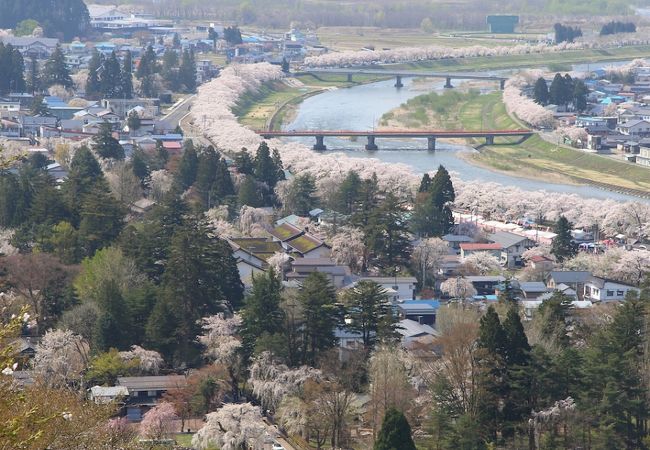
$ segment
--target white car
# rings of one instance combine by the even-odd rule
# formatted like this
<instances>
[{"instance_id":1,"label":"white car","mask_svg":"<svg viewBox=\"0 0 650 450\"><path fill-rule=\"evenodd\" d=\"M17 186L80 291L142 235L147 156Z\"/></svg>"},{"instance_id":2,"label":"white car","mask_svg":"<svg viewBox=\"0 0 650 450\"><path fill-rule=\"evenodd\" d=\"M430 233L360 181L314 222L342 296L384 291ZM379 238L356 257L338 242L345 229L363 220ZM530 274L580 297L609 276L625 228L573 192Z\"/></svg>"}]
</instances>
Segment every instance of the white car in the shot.
<instances>
[{"instance_id":1,"label":"white car","mask_svg":"<svg viewBox=\"0 0 650 450\"><path fill-rule=\"evenodd\" d=\"M272 448L272 450L285 450L285 449L282 445L277 442L274 442Z\"/></svg>"}]
</instances>

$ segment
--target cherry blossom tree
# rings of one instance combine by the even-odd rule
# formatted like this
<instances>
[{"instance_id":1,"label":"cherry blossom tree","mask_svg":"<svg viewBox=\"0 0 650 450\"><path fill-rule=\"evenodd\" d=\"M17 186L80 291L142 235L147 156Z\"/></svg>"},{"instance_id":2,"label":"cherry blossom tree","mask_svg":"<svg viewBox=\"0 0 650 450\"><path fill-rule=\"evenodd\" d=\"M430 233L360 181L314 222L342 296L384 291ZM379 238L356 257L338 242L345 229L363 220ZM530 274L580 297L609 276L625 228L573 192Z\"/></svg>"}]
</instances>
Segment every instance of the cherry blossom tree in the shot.
<instances>
[{"instance_id":1,"label":"cherry blossom tree","mask_svg":"<svg viewBox=\"0 0 650 450\"><path fill-rule=\"evenodd\" d=\"M36 346L33 362L33 369L35 374L42 382L51 387L68 387L80 382L82 373L88 365L89 359L89 347L82 337L70 331L56 330L50 330L45 333L40 343Z\"/></svg>"},{"instance_id":2,"label":"cherry blossom tree","mask_svg":"<svg viewBox=\"0 0 650 450\"><path fill-rule=\"evenodd\" d=\"M485 275L490 273L501 272L502 268L498 259L488 252L474 252L465 258L460 262L467 271L481 275Z\"/></svg>"},{"instance_id":3,"label":"cherry blossom tree","mask_svg":"<svg viewBox=\"0 0 650 450\"><path fill-rule=\"evenodd\" d=\"M290 260L290 258L288 254L281 252L275 252L272 256L268 258L267 263L274 269L277 274L283 274L287 265Z\"/></svg>"},{"instance_id":4,"label":"cherry blossom tree","mask_svg":"<svg viewBox=\"0 0 650 450\"><path fill-rule=\"evenodd\" d=\"M639 286L643 280L650 272L650 251L644 250L625 251L614 266L613 270L614 278L618 280Z\"/></svg>"},{"instance_id":5,"label":"cherry blossom tree","mask_svg":"<svg viewBox=\"0 0 650 450\"><path fill-rule=\"evenodd\" d=\"M286 396L294 394L300 390L305 382L311 379L322 379L322 374L319 370L306 366L302 366L298 368L292 369L283 364L277 362L269 352L263 352L255 358L250 368L250 375L248 381L252 388L253 393L259 400L263 408L268 410L275 411Z\"/></svg>"},{"instance_id":6,"label":"cherry blossom tree","mask_svg":"<svg viewBox=\"0 0 650 450\"><path fill-rule=\"evenodd\" d=\"M151 198L158 202L162 200L164 196L171 188L173 183L173 179L169 172L163 169L151 172L150 176L151 180L150 185L151 193Z\"/></svg>"},{"instance_id":7,"label":"cherry blossom tree","mask_svg":"<svg viewBox=\"0 0 650 450\"><path fill-rule=\"evenodd\" d=\"M155 406L144 414L142 421L140 424L140 434L147 439L156 440L160 440L170 438L174 433L174 423L178 418L172 404L167 402L160 402Z\"/></svg>"},{"instance_id":8,"label":"cherry blossom tree","mask_svg":"<svg viewBox=\"0 0 650 450\"><path fill-rule=\"evenodd\" d=\"M460 277L456 278L450 278L441 283L440 288L442 292L453 298L459 299L463 301L473 298L477 293L471 282L465 278Z\"/></svg>"},{"instance_id":9,"label":"cherry blossom tree","mask_svg":"<svg viewBox=\"0 0 650 450\"><path fill-rule=\"evenodd\" d=\"M362 231L357 228L349 227L340 227L337 232L330 240L332 248L331 253L331 257L337 264L346 265L354 272L361 270L366 252L366 248L364 242L364 235Z\"/></svg>"},{"instance_id":10,"label":"cherry blossom tree","mask_svg":"<svg viewBox=\"0 0 650 450\"><path fill-rule=\"evenodd\" d=\"M203 334L198 337L199 342L205 347L205 355L216 363L228 365L233 364L241 345L241 341L237 334L241 327L242 321L240 315L235 315L229 318L222 313L211 316L202 319L202 324Z\"/></svg>"},{"instance_id":11,"label":"cherry blossom tree","mask_svg":"<svg viewBox=\"0 0 650 450\"><path fill-rule=\"evenodd\" d=\"M138 360L140 370L144 373L153 375L157 375L164 363L164 359L157 351L147 350L137 345L133 345L130 351L124 351L119 353L120 357L125 361Z\"/></svg>"},{"instance_id":12,"label":"cherry blossom tree","mask_svg":"<svg viewBox=\"0 0 650 450\"><path fill-rule=\"evenodd\" d=\"M445 256L449 254L449 247L446 242L439 238L435 238L422 239L415 247L412 256L413 265L419 270L420 280L426 286L426 278L429 273L435 279L435 278L442 265Z\"/></svg>"},{"instance_id":13,"label":"cherry blossom tree","mask_svg":"<svg viewBox=\"0 0 650 450\"><path fill-rule=\"evenodd\" d=\"M223 450L243 450L247 449L264 450L264 444L276 437L272 428L267 429L259 407L248 403L243 404L227 404L214 412L207 414L205 424L195 435L192 440L192 447L199 449L207 449L217 447Z\"/></svg>"}]
</instances>

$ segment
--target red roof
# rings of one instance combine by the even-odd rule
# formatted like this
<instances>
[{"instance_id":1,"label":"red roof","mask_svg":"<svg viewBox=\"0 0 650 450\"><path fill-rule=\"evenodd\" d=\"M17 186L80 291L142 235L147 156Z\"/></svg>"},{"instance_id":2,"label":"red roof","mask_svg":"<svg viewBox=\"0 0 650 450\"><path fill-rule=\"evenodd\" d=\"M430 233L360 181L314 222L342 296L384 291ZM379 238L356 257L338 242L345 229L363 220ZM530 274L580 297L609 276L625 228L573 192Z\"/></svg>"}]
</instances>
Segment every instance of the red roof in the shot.
<instances>
[{"instance_id":1,"label":"red roof","mask_svg":"<svg viewBox=\"0 0 650 450\"><path fill-rule=\"evenodd\" d=\"M163 144L163 148L170 150L178 150L182 149L182 146L180 142L176 141L163 141L162 146Z\"/></svg>"},{"instance_id":2,"label":"red roof","mask_svg":"<svg viewBox=\"0 0 650 450\"><path fill-rule=\"evenodd\" d=\"M552 261L551 259L541 255L534 255L536 256L532 256L529 260L533 262L537 262Z\"/></svg>"},{"instance_id":3,"label":"red roof","mask_svg":"<svg viewBox=\"0 0 650 450\"><path fill-rule=\"evenodd\" d=\"M501 244L495 243L461 243L460 246L461 249L467 251L479 251L496 250L500 250L503 248Z\"/></svg>"}]
</instances>

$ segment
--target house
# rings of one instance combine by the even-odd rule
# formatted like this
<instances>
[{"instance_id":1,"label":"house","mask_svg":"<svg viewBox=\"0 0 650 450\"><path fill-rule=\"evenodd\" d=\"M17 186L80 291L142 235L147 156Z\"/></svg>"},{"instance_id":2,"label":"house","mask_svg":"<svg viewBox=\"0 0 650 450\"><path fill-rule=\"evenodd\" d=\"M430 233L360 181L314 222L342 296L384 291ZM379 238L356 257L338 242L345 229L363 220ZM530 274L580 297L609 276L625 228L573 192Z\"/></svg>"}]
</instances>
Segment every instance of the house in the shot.
<instances>
[{"instance_id":1,"label":"house","mask_svg":"<svg viewBox=\"0 0 650 450\"><path fill-rule=\"evenodd\" d=\"M420 324L424 324L434 326L436 322L437 311L440 306L440 302L437 300L407 300L397 304L397 308L400 319L410 319Z\"/></svg>"},{"instance_id":2,"label":"house","mask_svg":"<svg viewBox=\"0 0 650 450\"><path fill-rule=\"evenodd\" d=\"M416 277L383 277L365 276L360 278L356 281L371 281L376 283L383 287L385 290L390 292L391 290L395 292L393 300L396 302L415 298L415 292L417 281Z\"/></svg>"},{"instance_id":3,"label":"house","mask_svg":"<svg viewBox=\"0 0 650 450\"><path fill-rule=\"evenodd\" d=\"M228 240L233 250L233 256L236 260L240 277L246 288L252 286L252 277L264 273L268 267L267 260L276 253L283 253L284 251L281 245L277 242L262 238L238 238Z\"/></svg>"},{"instance_id":4,"label":"house","mask_svg":"<svg viewBox=\"0 0 650 450\"><path fill-rule=\"evenodd\" d=\"M49 58L56 48L59 43L59 40L55 38L35 37L23 36L25 37L5 36L0 36L0 41L5 45L9 44L18 49L23 56L23 57L39 59L45 59Z\"/></svg>"},{"instance_id":5,"label":"house","mask_svg":"<svg viewBox=\"0 0 650 450\"><path fill-rule=\"evenodd\" d=\"M438 331L430 325L421 323L415 320L409 319L403 319L398 322L397 332L402 336L402 347L409 348L415 345L422 344L428 344L432 343L434 339L441 335Z\"/></svg>"},{"instance_id":6,"label":"house","mask_svg":"<svg viewBox=\"0 0 650 450\"><path fill-rule=\"evenodd\" d=\"M291 271L285 275L287 280L302 283L312 272L318 272L325 275L335 288L339 289L345 286L348 287L351 285L351 272L348 266L337 265L335 262L328 258L297 258L291 262Z\"/></svg>"},{"instance_id":7,"label":"house","mask_svg":"<svg viewBox=\"0 0 650 450\"><path fill-rule=\"evenodd\" d=\"M502 276L467 276L466 279L471 282L474 288L479 296L494 295L499 285L504 282L506 278Z\"/></svg>"},{"instance_id":8,"label":"house","mask_svg":"<svg viewBox=\"0 0 650 450\"><path fill-rule=\"evenodd\" d=\"M127 418L131 421L140 421L144 413L155 406L164 393L171 389L185 386L187 382L185 376L181 375L169 375L165 376L118 377L116 387L125 387L128 392L128 398L126 404Z\"/></svg>"},{"instance_id":9,"label":"house","mask_svg":"<svg viewBox=\"0 0 650 450\"><path fill-rule=\"evenodd\" d=\"M509 268L513 268L523 265L522 256L525 251L535 246L535 242L528 238L528 237L504 231L498 231L488 235L488 239L501 246L502 248L500 258L501 264Z\"/></svg>"},{"instance_id":10,"label":"house","mask_svg":"<svg viewBox=\"0 0 650 450\"><path fill-rule=\"evenodd\" d=\"M642 165L649 167L650 167L650 147L640 147L639 152L639 153L636 157L636 163Z\"/></svg>"},{"instance_id":11,"label":"house","mask_svg":"<svg viewBox=\"0 0 650 450\"><path fill-rule=\"evenodd\" d=\"M528 266L533 269L545 272L553 269L554 265L553 260L547 257L540 255L535 255L527 259Z\"/></svg>"},{"instance_id":12,"label":"house","mask_svg":"<svg viewBox=\"0 0 650 450\"><path fill-rule=\"evenodd\" d=\"M631 120L624 123L619 123L616 129L621 134L629 136L643 136L650 135L650 122L643 120Z\"/></svg>"},{"instance_id":13,"label":"house","mask_svg":"<svg viewBox=\"0 0 650 450\"><path fill-rule=\"evenodd\" d=\"M41 132L41 127L56 128L58 121L57 117L47 116L22 116L21 123L24 135L28 136L32 135L39 136Z\"/></svg>"},{"instance_id":14,"label":"house","mask_svg":"<svg viewBox=\"0 0 650 450\"><path fill-rule=\"evenodd\" d=\"M572 289L578 294L581 299L585 284L592 276L591 272L587 271L551 271L547 276L545 280L547 287L554 290L558 289L561 284Z\"/></svg>"},{"instance_id":15,"label":"house","mask_svg":"<svg viewBox=\"0 0 650 450\"><path fill-rule=\"evenodd\" d=\"M549 288L542 282L514 282L514 287L519 289L521 293L522 300L529 301L534 300L538 300L541 296L549 291Z\"/></svg>"},{"instance_id":16,"label":"house","mask_svg":"<svg viewBox=\"0 0 650 450\"><path fill-rule=\"evenodd\" d=\"M628 292L632 291L639 292L639 289L633 286L599 277L591 276L584 282L584 299L594 302L623 301Z\"/></svg>"},{"instance_id":17,"label":"house","mask_svg":"<svg viewBox=\"0 0 650 450\"><path fill-rule=\"evenodd\" d=\"M489 253L500 260L503 249L502 244L494 243L462 243L458 246L460 246L461 253L461 258L465 258L474 253L481 252L485 252Z\"/></svg>"},{"instance_id":18,"label":"house","mask_svg":"<svg viewBox=\"0 0 650 450\"><path fill-rule=\"evenodd\" d=\"M101 108L108 109L117 115L121 118L126 118L129 111L135 107L140 106L144 109L143 113L143 117L157 117L160 113L160 99L151 99L144 98L140 99L101 99Z\"/></svg>"}]
</instances>

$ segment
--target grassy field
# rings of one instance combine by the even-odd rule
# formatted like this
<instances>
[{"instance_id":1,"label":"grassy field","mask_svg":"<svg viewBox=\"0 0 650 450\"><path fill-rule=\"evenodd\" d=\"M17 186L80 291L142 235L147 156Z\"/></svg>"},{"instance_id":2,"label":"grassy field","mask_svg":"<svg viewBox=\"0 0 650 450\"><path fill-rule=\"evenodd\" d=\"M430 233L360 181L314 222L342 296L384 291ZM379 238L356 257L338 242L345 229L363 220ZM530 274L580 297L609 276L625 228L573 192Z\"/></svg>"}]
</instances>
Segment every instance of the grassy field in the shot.
<instances>
[{"instance_id":1,"label":"grassy field","mask_svg":"<svg viewBox=\"0 0 650 450\"><path fill-rule=\"evenodd\" d=\"M402 47L439 45L449 47L463 47L476 45L493 46L515 45L518 40L540 37L536 35L522 34L498 35L485 33L467 34L437 34L427 33L419 29L388 29L372 27L322 27L317 30L317 34L322 44L334 50L340 51L349 50L358 50L364 47L371 46L377 49Z\"/></svg>"},{"instance_id":2,"label":"grassy field","mask_svg":"<svg viewBox=\"0 0 650 450\"><path fill-rule=\"evenodd\" d=\"M548 142L536 135L520 144L516 144L507 138L497 138L493 146L484 146L473 158L477 163L520 175L546 179L549 174L564 176L578 182L586 180L626 188L650 192L650 171L637 165L615 160L608 157L587 153L583 151ZM479 130L484 129L519 129L523 126L507 114L499 92L471 97L462 103L454 116L450 116L444 124L447 129ZM471 143L477 145L483 144L482 139Z\"/></svg>"}]
</instances>

